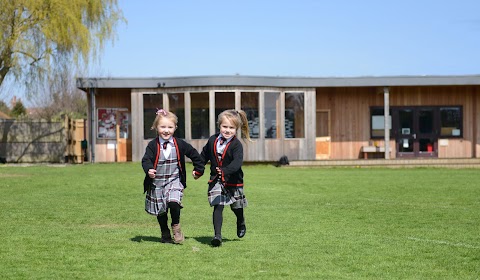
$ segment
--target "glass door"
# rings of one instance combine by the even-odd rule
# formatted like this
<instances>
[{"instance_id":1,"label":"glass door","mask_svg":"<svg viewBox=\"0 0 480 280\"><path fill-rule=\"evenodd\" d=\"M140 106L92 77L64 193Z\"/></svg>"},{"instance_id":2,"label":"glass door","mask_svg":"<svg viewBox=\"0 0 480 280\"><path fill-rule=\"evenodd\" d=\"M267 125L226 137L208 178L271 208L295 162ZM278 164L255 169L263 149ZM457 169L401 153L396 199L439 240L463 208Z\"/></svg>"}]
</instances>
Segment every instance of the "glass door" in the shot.
<instances>
[{"instance_id":1,"label":"glass door","mask_svg":"<svg viewBox=\"0 0 480 280\"><path fill-rule=\"evenodd\" d=\"M410 108L403 108L397 110L397 127L396 132L397 157L415 157L415 151L414 146L416 138L416 134L414 126L414 110Z\"/></svg>"},{"instance_id":2,"label":"glass door","mask_svg":"<svg viewBox=\"0 0 480 280\"><path fill-rule=\"evenodd\" d=\"M438 139L437 132L435 129L437 126L435 122L438 118L434 117L437 111L432 108L419 108L417 114L418 127L417 136L416 134L418 148L416 156L421 157L437 157L437 141Z\"/></svg>"},{"instance_id":3,"label":"glass door","mask_svg":"<svg viewBox=\"0 0 480 280\"><path fill-rule=\"evenodd\" d=\"M437 157L437 144L438 136L435 127L437 127L435 114L439 113L432 108L424 107L407 107L405 108L395 108L392 112L392 116L394 119L394 136L396 140L397 157L401 158L410 157Z\"/></svg>"}]
</instances>

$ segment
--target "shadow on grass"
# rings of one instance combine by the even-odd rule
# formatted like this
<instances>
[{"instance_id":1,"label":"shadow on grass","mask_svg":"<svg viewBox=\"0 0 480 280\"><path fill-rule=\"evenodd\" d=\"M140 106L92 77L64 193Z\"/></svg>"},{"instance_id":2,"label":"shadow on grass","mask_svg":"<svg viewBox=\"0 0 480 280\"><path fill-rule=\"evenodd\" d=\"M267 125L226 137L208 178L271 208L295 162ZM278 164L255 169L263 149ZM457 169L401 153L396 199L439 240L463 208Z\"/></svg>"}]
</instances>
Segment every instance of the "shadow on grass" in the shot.
<instances>
[{"instance_id":1,"label":"shadow on grass","mask_svg":"<svg viewBox=\"0 0 480 280\"><path fill-rule=\"evenodd\" d=\"M130 239L131 241L140 243L141 242L161 242L161 238L160 237L150 236L136 236Z\"/></svg>"},{"instance_id":2,"label":"shadow on grass","mask_svg":"<svg viewBox=\"0 0 480 280\"><path fill-rule=\"evenodd\" d=\"M131 241L140 243L143 242L156 242L161 243L161 239L160 237L150 236L136 236L132 238L130 238ZM186 241L188 239L194 239L198 242L202 244L209 245L211 245L212 236L201 236L197 237L185 237ZM228 242L237 242L241 240L237 239L225 239L225 238L221 240L223 243Z\"/></svg>"},{"instance_id":3,"label":"shadow on grass","mask_svg":"<svg viewBox=\"0 0 480 280\"><path fill-rule=\"evenodd\" d=\"M203 244L210 245L212 240L213 236L201 236L197 237L191 237L194 239L198 242ZM227 239L223 238L222 241L222 243L234 241L235 242L240 240L238 239Z\"/></svg>"}]
</instances>

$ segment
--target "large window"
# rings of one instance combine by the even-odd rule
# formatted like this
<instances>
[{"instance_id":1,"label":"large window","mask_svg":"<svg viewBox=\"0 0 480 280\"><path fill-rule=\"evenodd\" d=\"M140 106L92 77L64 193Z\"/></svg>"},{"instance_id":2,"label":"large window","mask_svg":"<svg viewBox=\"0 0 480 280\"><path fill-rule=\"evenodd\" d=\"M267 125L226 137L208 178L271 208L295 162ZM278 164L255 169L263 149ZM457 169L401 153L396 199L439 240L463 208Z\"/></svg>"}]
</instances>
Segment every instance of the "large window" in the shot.
<instances>
[{"instance_id":1,"label":"large window","mask_svg":"<svg viewBox=\"0 0 480 280\"><path fill-rule=\"evenodd\" d=\"M144 139L151 139L156 137L157 133L155 129L151 131L151 127L155 119L156 115L157 108L159 109L163 108L163 99L162 94L143 94L143 105L144 111L143 109L144 131Z\"/></svg>"},{"instance_id":2,"label":"large window","mask_svg":"<svg viewBox=\"0 0 480 280\"><path fill-rule=\"evenodd\" d=\"M215 123L218 119L218 115L222 112L229 109L235 109L235 93L233 92L216 92L215 95ZM219 133L219 128L217 122L215 126L216 128L216 132Z\"/></svg>"},{"instance_id":3,"label":"large window","mask_svg":"<svg viewBox=\"0 0 480 280\"><path fill-rule=\"evenodd\" d=\"M429 137L456 138L463 137L463 114L461 106L447 106L443 107L439 106L432 107L418 106L404 107L392 106L390 111L394 118L395 132L392 134L394 127L392 127L392 121L390 118L390 135L394 137L398 135L413 135L417 136L417 134L424 135L429 135ZM383 107L371 107L370 111L371 121L371 138L384 138L384 111Z\"/></svg>"},{"instance_id":4,"label":"large window","mask_svg":"<svg viewBox=\"0 0 480 280\"><path fill-rule=\"evenodd\" d=\"M209 135L209 92L196 92L191 94L191 119L192 139L208 139Z\"/></svg>"},{"instance_id":5,"label":"large window","mask_svg":"<svg viewBox=\"0 0 480 280\"><path fill-rule=\"evenodd\" d=\"M169 106L169 110L173 113L178 117L178 127L176 131L175 132L175 136L181 138L185 138L185 114L184 97L184 93L176 93L174 94L168 94Z\"/></svg>"},{"instance_id":6,"label":"large window","mask_svg":"<svg viewBox=\"0 0 480 280\"><path fill-rule=\"evenodd\" d=\"M250 134L250 138L259 138L259 131L260 127L259 118L259 92L241 92L241 109L245 112L247 116Z\"/></svg>"},{"instance_id":7,"label":"large window","mask_svg":"<svg viewBox=\"0 0 480 280\"><path fill-rule=\"evenodd\" d=\"M280 118L279 112L280 112L280 92L265 92L265 138L277 138L279 130Z\"/></svg>"},{"instance_id":8,"label":"large window","mask_svg":"<svg viewBox=\"0 0 480 280\"><path fill-rule=\"evenodd\" d=\"M463 120L462 115L462 107L440 107L440 137L462 137L463 134L462 127Z\"/></svg>"},{"instance_id":9,"label":"large window","mask_svg":"<svg viewBox=\"0 0 480 280\"><path fill-rule=\"evenodd\" d=\"M285 138L304 138L304 128L305 124L304 117L304 92L286 92L285 95Z\"/></svg>"}]
</instances>

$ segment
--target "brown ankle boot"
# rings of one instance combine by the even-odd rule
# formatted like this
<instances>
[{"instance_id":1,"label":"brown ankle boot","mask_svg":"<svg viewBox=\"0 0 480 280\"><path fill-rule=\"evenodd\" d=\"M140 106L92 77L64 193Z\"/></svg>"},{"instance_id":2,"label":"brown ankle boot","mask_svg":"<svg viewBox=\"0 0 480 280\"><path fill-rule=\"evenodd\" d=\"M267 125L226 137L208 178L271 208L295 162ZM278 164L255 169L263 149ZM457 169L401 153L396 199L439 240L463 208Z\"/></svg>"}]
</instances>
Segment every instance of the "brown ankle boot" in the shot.
<instances>
[{"instance_id":1,"label":"brown ankle boot","mask_svg":"<svg viewBox=\"0 0 480 280\"><path fill-rule=\"evenodd\" d=\"M180 224L173 224L172 227L174 243L179 244L183 242L184 240L184 235L181 230Z\"/></svg>"}]
</instances>

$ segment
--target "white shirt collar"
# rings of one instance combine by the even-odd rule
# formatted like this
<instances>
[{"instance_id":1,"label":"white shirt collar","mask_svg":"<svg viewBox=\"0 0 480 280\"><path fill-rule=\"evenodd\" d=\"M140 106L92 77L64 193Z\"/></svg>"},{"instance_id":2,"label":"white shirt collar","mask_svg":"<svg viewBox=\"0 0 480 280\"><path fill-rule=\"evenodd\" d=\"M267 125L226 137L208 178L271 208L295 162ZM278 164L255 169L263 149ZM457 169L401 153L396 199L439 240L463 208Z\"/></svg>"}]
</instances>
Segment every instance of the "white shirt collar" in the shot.
<instances>
[{"instance_id":1,"label":"white shirt collar","mask_svg":"<svg viewBox=\"0 0 480 280\"><path fill-rule=\"evenodd\" d=\"M162 139L164 138L158 137L159 139L159 143L163 145L163 143L168 142L168 143L172 143L173 145L173 137L169 138L171 139L166 140Z\"/></svg>"}]
</instances>

